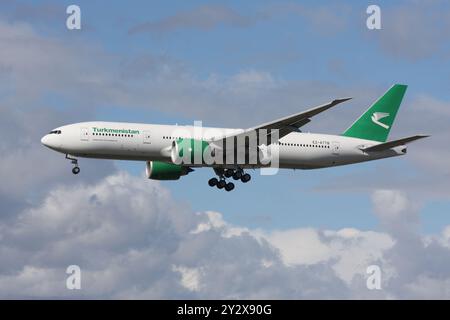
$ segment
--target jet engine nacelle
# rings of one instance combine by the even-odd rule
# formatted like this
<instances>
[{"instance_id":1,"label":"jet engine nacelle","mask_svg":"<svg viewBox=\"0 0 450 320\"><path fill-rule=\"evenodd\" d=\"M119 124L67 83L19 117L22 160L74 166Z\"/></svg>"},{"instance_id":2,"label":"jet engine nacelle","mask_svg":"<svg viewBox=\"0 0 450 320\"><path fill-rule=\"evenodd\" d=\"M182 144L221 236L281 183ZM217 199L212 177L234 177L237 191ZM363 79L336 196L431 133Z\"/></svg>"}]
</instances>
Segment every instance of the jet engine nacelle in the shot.
<instances>
[{"instance_id":1,"label":"jet engine nacelle","mask_svg":"<svg viewBox=\"0 0 450 320\"><path fill-rule=\"evenodd\" d=\"M191 168L179 165L168 163L157 161L146 161L146 174L148 179L159 180L178 180L182 176L187 175L188 173L193 171Z\"/></svg>"}]
</instances>

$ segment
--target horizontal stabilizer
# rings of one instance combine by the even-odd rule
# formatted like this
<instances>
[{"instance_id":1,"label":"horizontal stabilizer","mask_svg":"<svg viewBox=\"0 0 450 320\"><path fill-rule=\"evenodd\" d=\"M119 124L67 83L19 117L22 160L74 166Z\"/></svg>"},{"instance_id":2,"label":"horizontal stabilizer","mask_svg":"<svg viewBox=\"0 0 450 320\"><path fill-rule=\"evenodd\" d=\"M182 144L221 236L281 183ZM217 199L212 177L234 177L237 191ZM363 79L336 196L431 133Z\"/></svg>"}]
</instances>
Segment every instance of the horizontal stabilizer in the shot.
<instances>
[{"instance_id":1,"label":"horizontal stabilizer","mask_svg":"<svg viewBox=\"0 0 450 320\"><path fill-rule=\"evenodd\" d=\"M414 136L409 137L382 143L377 145L362 149L363 151L368 152L374 152L387 150L397 146L405 145L406 144L414 141L420 139L425 138L430 136L428 135L416 135Z\"/></svg>"}]
</instances>

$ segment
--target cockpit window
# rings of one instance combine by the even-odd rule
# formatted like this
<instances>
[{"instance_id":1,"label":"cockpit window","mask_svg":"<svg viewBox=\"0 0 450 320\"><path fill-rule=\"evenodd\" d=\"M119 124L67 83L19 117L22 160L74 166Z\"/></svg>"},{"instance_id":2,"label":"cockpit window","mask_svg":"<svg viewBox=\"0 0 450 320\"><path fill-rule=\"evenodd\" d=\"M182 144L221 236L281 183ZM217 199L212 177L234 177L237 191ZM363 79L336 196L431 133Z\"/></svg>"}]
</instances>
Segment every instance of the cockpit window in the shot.
<instances>
[{"instance_id":1,"label":"cockpit window","mask_svg":"<svg viewBox=\"0 0 450 320\"><path fill-rule=\"evenodd\" d=\"M52 130L54 131L50 131L49 134L61 134L61 130Z\"/></svg>"}]
</instances>

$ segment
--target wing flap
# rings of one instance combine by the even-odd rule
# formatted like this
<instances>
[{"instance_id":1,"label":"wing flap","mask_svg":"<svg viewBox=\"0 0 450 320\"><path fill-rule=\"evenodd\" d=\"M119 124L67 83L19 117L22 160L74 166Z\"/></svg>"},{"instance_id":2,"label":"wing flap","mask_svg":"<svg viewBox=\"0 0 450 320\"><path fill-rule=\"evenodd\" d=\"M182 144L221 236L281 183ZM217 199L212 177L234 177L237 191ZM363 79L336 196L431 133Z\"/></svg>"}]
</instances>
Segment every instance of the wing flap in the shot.
<instances>
[{"instance_id":1,"label":"wing flap","mask_svg":"<svg viewBox=\"0 0 450 320\"><path fill-rule=\"evenodd\" d=\"M331 108L343 102L350 100L352 98L344 98L342 99L336 99L330 102L310 109L306 111L299 112L299 113L288 116L266 123L260 125L252 128L249 130L270 129L280 129L283 127L294 126L299 127L309 122L310 118ZM308 119L309 121L304 122Z\"/></svg>"},{"instance_id":2,"label":"wing flap","mask_svg":"<svg viewBox=\"0 0 450 320\"><path fill-rule=\"evenodd\" d=\"M243 131L243 132L238 134L220 138L214 141L217 141L235 136L246 135L253 131L258 132L263 129L267 130L267 135L271 137L271 130L278 130L278 138L282 138L292 132L299 131L299 128L310 122L312 120L310 118L331 108L337 105L346 101L350 100L352 98L343 98L341 99L336 99L330 102L310 109L306 111L301 112L269 122L251 128Z\"/></svg>"}]
</instances>

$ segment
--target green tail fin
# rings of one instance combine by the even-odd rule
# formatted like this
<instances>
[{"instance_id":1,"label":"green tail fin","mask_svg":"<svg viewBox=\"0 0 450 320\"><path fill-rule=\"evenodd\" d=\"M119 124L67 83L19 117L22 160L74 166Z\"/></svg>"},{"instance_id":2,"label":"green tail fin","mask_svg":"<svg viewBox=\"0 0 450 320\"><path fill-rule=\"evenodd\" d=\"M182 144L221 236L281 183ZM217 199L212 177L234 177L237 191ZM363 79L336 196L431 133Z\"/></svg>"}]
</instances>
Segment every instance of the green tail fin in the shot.
<instances>
[{"instance_id":1,"label":"green tail fin","mask_svg":"<svg viewBox=\"0 0 450 320\"><path fill-rule=\"evenodd\" d=\"M352 137L376 141L383 142L387 140L390 130L393 124L400 105L407 88L407 85L395 84L366 111L358 120L354 122L352 126L343 133L344 136Z\"/></svg>"}]
</instances>

